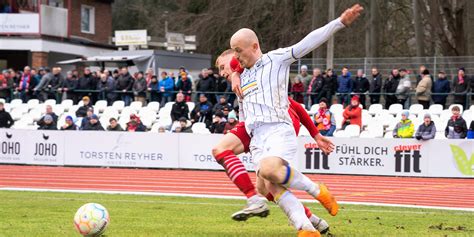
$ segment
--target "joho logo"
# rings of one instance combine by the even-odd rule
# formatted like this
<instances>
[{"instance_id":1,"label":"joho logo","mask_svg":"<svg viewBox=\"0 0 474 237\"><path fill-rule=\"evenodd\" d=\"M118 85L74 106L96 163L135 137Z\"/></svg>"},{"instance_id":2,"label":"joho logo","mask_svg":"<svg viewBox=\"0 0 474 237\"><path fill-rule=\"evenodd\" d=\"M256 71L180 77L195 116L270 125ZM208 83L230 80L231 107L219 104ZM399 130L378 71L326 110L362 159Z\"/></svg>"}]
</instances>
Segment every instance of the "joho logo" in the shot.
<instances>
[{"instance_id":1,"label":"joho logo","mask_svg":"<svg viewBox=\"0 0 474 237\"><path fill-rule=\"evenodd\" d=\"M305 168L308 169L322 169L329 170L330 168L328 164L328 155L324 154L319 148L317 144L313 143L307 143L309 144L305 144L305 151L306 163Z\"/></svg>"},{"instance_id":2,"label":"joho logo","mask_svg":"<svg viewBox=\"0 0 474 237\"><path fill-rule=\"evenodd\" d=\"M57 145L53 143L36 143L35 146L35 151L34 155L37 156L56 156L57 154Z\"/></svg>"},{"instance_id":3,"label":"joho logo","mask_svg":"<svg viewBox=\"0 0 474 237\"><path fill-rule=\"evenodd\" d=\"M403 172L408 173L412 172L419 173L421 172L420 165L420 160L421 156L420 151L421 145L401 145L395 147L395 156L394 154L395 160L395 172Z\"/></svg>"},{"instance_id":4,"label":"joho logo","mask_svg":"<svg viewBox=\"0 0 474 237\"><path fill-rule=\"evenodd\" d=\"M20 153L20 143L18 142L7 142L5 141L1 143L1 153L5 155L19 155Z\"/></svg>"}]
</instances>

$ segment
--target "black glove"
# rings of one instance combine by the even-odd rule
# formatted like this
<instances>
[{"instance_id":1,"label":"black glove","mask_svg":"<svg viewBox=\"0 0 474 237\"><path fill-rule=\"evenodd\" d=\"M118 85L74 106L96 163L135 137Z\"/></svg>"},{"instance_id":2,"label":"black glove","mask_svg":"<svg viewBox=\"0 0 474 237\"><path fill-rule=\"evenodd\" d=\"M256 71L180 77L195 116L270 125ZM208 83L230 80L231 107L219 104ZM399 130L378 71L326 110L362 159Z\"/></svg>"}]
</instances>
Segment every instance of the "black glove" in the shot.
<instances>
[{"instance_id":1,"label":"black glove","mask_svg":"<svg viewBox=\"0 0 474 237\"><path fill-rule=\"evenodd\" d=\"M423 138L421 137L423 136L420 135L416 136L417 141L418 140L421 140Z\"/></svg>"}]
</instances>

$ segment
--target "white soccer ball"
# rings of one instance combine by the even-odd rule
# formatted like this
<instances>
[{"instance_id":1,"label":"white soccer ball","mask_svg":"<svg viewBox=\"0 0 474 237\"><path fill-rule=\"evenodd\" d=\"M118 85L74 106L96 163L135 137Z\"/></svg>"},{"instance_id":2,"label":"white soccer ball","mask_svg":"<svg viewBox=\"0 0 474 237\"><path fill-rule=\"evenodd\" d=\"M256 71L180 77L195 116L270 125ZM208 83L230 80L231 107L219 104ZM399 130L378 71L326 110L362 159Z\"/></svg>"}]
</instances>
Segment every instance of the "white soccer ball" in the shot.
<instances>
[{"instance_id":1,"label":"white soccer ball","mask_svg":"<svg viewBox=\"0 0 474 237\"><path fill-rule=\"evenodd\" d=\"M74 217L74 223L75 227L80 234L87 237L98 236L104 233L110 221L109 214L105 207L99 204L95 203L87 203L78 209Z\"/></svg>"}]
</instances>

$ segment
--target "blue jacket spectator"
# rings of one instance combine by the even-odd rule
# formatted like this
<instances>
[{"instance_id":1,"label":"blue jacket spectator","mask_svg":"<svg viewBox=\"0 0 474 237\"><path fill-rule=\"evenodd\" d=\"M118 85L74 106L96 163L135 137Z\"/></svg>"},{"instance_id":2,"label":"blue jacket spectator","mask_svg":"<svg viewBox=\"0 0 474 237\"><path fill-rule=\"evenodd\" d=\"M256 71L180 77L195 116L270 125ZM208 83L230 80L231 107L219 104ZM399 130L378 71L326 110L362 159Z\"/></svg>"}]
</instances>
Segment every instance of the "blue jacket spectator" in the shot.
<instances>
[{"instance_id":1,"label":"blue jacket spectator","mask_svg":"<svg viewBox=\"0 0 474 237\"><path fill-rule=\"evenodd\" d=\"M168 76L166 72L162 72L162 80L159 81L159 87L161 92L165 92L163 94L164 97L169 97L173 94L170 93L174 90L174 83L173 79Z\"/></svg>"},{"instance_id":2,"label":"blue jacket spectator","mask_svg":"<svg viewBox=\"0 0 474 237\"><path fill-rule=\"evenodd\" d=\"M433 89L433 93L450 93L451 91L450 83L446 77L445 73L441 71L440 73L439 71L438 79L434 82ZM445 108L446 103L448 95L448 94L444 95L432 95L432 99L435 104L440 104Z\"/></svg>"},{"instance_id":3,"label":"blue jacket spectator","mask_svg":"<svg viewBox=\"0 0 474 237\"><path fill-rule=\"evenodd\" d=\"M344 105L348 105L349 103L350 94L353 90L353 82L351 78L351 74L345 66L342 70L342 75L338 77L338 87L337 92L339 93L343 93L344 94L339 95L339 103L343 104Z\"/></svg>"}]
</instances>

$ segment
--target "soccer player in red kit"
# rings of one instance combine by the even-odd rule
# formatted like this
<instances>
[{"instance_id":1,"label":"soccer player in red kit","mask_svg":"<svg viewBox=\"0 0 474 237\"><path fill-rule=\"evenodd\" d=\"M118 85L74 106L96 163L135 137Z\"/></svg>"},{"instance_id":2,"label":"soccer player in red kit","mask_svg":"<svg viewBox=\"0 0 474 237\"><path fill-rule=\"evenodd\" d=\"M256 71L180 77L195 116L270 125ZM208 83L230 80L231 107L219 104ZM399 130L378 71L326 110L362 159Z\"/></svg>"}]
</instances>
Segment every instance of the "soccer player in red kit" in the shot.
<instances>
[{"instance_id":1,"label":"soccer player in red kit","mask_svg":"<svg viewBox=\"0 0 474 237\"><path fill-rule=\"evenodd\" d=\"M219 143L212 150L213 155L219 164L225 168L227 174L231 180L247 197L247 208L233 214L232 219L239 221L244 221L253 216L267 217L269 210L266 201L260 197L250 179L249 175L243 164L236 155L249 151L249 147L251 139L245 128L244 122L239 122L229 133L225 135ZM292 119L296 134L298 134L300 129L300 122L307 128L313 138L320 135L318 130L304 108L297 102L289 98L290 106L288 111ZM216 65L218 66L220 75L229 80L233 71L239 73L243 70L238 62L233 56L233 50L226 50L220 55L216 61ZM307 216L315 227L324 234L329 228L327 222L316 216L306 207L304 207ZM329 140L325 139L326 143L321 148L324 152L328 153L332 151L333 145ZM265 196L269 201L274 201L274 197L270 193L266 193Z\"/></svg>"}]
</instances>

